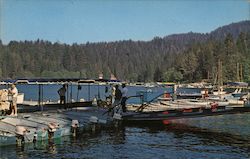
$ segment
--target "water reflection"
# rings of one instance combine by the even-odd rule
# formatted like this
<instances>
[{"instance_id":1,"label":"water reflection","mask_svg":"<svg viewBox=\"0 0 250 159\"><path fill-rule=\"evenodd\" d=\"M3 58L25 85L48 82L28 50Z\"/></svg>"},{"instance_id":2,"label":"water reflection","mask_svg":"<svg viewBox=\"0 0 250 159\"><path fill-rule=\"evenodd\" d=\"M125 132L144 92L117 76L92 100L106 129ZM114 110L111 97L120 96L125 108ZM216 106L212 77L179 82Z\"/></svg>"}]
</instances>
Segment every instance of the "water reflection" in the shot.
<instances>
[{"instance_id":1,"label":"water reflection","mask_svg":"<svg viewBox=\"0 0 250 159\"><path fill-rule=\"evenodd\" d=\"M56 154L57 152L56 146L55 142L51 141L50 141L46 149L47 149L47 152L51 154Z\"/></svg>"},{"instance_id":2,"label":"water reflection","mask_svg":"<svg viewBox=\"0 0 250 159\"><path fill-rule=\"evenodd\" d=\"M116 131L121 133L122 139L114 135L114 141L121 139L122 143L126 144L133 143L141 145L145 144L151 148L161 148L172 147L179 149L183 149L194 152L214 153L221 153L221 151L225 151L223 155L216 158L223 158L231 153L232 156L241 156L241 155L245 157L250 155L249 149L250 147L250 133L246 136L241 134L234 134L230 132L217 132L209 129L192 126L188 125L184 123L180 124L176 123L166 125L160 122L151 122L147 123L143 122L144 123L122 123Z\"/></svg>"},{"instance_id":3,"label":"water reflection","mask_svg":"<svg viewBox=\"0 0 250 159\"><path fill-rule=\"evenodd\" d=\"M17 145L16 148L16 155L19 157L17 158L23 159L27 157L25 153L25 144L20 144L22 145Z\"/></svg>"}]
</instances>

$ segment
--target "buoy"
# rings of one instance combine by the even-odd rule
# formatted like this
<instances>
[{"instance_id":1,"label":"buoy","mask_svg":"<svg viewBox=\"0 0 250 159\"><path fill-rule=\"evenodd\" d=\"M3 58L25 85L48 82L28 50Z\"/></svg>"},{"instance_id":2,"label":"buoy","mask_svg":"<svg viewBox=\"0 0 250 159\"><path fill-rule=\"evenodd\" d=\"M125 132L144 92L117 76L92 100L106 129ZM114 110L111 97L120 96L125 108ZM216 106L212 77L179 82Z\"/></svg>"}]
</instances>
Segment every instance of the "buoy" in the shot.
<instances>
[{"instance_id":1,"label":"buoy","mask_svg":"<svg viewBox=\"0 0 250 159\"><path fill-rule=\"evenodd\" d=\"M97 123L98 122L98 118L95 116L91 116L89 119L89 121L93 123Z\"/></svg>"}]
</instances>

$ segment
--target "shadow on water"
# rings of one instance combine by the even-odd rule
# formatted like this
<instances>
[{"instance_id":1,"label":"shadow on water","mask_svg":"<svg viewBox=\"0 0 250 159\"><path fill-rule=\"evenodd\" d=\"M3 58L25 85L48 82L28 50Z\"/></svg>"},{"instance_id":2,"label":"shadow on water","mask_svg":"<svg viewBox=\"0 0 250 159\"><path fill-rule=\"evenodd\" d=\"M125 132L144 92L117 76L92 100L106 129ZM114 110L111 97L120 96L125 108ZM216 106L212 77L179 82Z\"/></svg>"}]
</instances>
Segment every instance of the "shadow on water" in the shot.
<instances>
[{"instance_id":1,"label":"shadow on water","mask_svg":"<svg viewBox=\"0 0 250 159\"><path fill-rule=\"evenodd\" d=\"M173 133L177 136L181 137L188 134L192 134L198 137L204 138L210 140L214 140L225 143L244 143L248 144L249 147L250 145L250 133L248 136L244 136L236 134L233 134L229 132L217 132L209 129L203 128L196 126L191 126L187 124L183 123L177 123L169 121L160 121L154 122L156 121L150 122L152 121L148 122L142 121L144 122L132 122L120 123L120 128L123 129L127 127L128 128L136 128L143 129L149 133L158 133L160 132Z\"/></svg>"}]
</instances>

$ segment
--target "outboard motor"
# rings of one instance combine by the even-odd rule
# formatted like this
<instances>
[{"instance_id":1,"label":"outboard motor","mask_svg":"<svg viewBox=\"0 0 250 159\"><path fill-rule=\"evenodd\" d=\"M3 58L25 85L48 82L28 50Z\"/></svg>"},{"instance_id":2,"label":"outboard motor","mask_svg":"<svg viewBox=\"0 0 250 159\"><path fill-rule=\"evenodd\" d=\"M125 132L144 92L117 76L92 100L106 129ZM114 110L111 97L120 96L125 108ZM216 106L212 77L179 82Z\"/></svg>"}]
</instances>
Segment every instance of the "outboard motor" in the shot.
<instances>
[{"instance_id":1,"label":"outboard motor","mask_svg":"<svg viewBox=\"0 0 250 159\"><path fill-rule=\"evenodd\" d=\"M48 126L48 135L49 139L53 138L54 134L55 131L56 133L56 131L59 126L58 124L54 123L49 123Z\"/></svg>"},{"instance_id":2,"label":"outboard motor","mask_svg":"<svg viewBox=\"0 0 250 159\"><path fill-rule=\"evenodd\" d=\"M89 120L92 124L91 125L92 130L94 133L96 129L96 125L98 122L98 118L95 116L91 116L89 119Z\"/></svg>"},{"instance_id":3,"label":"outboard motor","mask_svg":"<svg viewBox=\"0 0 250 159\"><path fill-rule=\"evenodd\" d=\"M73 132L73 136L76 136L76 131L79 126L79 124L78 120L72 120L72 124L71 125Z\"/></svg>"},{"instance_id":4,"label":"outboard motor","mask_svg":"<svg viewBox=\"0 0 250 159\"><path fill-rule=\"evenodd\" d=\"M24 143L25 139L24 138L27 132L29 132L29 130L22 126L16 126L15 132L16 134L17 140L17 144L20 145L23 143Z\"/></svg>"},{"instance_id":5,"label":"outboard motor","mask_svg":"<svg viewBox=\"0 0 250 159\"><path fill-rule=\"evenodd\" d=\"M38 137L37 132L35 132L33 138L33 143L35 143L36 142Z\"/></svg>"}]
</instances>

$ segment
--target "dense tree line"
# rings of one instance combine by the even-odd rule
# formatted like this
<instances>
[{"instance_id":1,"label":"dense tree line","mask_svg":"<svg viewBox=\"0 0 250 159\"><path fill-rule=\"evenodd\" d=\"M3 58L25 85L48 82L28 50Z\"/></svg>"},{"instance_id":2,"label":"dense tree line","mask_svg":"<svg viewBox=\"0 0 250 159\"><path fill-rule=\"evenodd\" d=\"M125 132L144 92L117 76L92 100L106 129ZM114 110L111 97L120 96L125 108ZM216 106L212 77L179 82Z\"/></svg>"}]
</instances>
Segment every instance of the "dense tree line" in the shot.
<instances>
[{"instance_id":1,"label":"dense tree line","mask_svg":"<svg viewBox=\"0 0 250 159\"><path fill-rule=\"evenodd\" d=\"M0 75L1 79L12 78L55 77L66 78L98 78L98 73L103 73L105 78L109 78L112 73L120 80L149 82L147 81L177 81L184 82L197 81L208 78L212 80L216 80L217 66L218 60L222 61L223 81L237 81L241 80L241 76L238 72L243 69L243 81L250 81L250 21L245 21L222 27L208 34L192 33L171 35L162 38L157 37L150 41L134 41L130 40L124 41L77 44L68 45L41 40L31 41L12 41L8 44L4 46L0 40Z\"/></svg>"}]
</instances>

